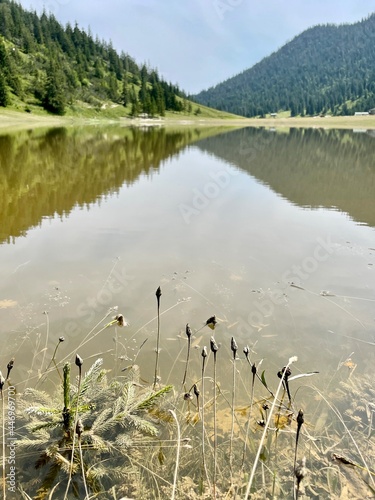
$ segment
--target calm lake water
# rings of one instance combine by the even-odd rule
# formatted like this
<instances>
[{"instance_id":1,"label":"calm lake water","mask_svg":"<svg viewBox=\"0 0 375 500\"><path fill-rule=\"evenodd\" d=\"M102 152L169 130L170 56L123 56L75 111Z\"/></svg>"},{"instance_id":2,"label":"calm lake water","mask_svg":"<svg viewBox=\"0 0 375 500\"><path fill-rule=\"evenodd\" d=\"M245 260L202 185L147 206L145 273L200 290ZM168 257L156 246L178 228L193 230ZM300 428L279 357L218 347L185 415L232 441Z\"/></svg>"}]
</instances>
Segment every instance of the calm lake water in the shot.
<instances>
[{"instance_id":1,"label":"calm lake water","mask_svg":"<svg viewBox=\"0 0 375 500\"><path fill-rule=\"evenodd\" d=\"M186 351L185 323L189 323L196 333L188 382L199 378L202 346L208 345L212 331L203 325L210 316L217 315L216 340L222 344L219 354L221 382L224 388L231 372L230 337L237 338L240 359L245 344L253 348L252 360L264 359L263 366L276 386L276 373L293 354L299 356L292 373L319 371L313 382L323 389L327 379L349 356L360 371L373 372L375 333L375 196L374 133L334 130L292 129L286 132L250 128L228 131L218 129L92 128L24 131L0 136L0 332L2 340L1 365L3 370L11 357L16 357L13 380L25 380L36 376L38 369L47 365L60 335L67 339L58 350L57 362L66 357L73 360L78 345L113 306L130 322L128 328L109 327L79 349L83 359L103 353L105 366L117 373L137 360L143 379L153 381L156 338L156 288L162 286L160 371L162 381L177 384L182 381Z\"/></svg>"}]
</instances>

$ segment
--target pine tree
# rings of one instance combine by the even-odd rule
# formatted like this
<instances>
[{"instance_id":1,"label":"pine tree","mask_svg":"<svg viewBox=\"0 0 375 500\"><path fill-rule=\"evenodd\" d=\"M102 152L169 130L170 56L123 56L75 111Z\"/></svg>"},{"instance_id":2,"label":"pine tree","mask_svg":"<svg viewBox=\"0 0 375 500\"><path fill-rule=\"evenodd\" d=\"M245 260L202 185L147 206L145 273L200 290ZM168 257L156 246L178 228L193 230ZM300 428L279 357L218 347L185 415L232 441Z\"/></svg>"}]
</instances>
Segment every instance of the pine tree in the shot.
<instances>
[{"instance_id":1,"label":"pine tree","mask_svg":"<svg viewBox=\"0 0 375 500\"><path fill-rule=\"evenodd\" d=\"M51 62L50 66L47 72L47 80L43 99L42 103L44 108L52 113L60 115L65 115L65 107L66 105L62 80L62 74L58 72L54 64Z\"/></svg>"},{"instance_id":2,"label":"pine tree","mask_svg":"<svg viewBox=\"0 0 375 500\"><path fill-rule=\"evenodd\" d=\"M128 73L124 72L122 83L122 89L121 98L121 102L124 107L126 107L129 102L129 98L130 98L129 94L128 85L128 79L127 74Z\"/></svg>"},{"instance_id":3,"label":"pine tree","mask_svg":"<svg viewBox=\"0 0 375 500\"><path fill-rule=\"evenodd\" d=\"M5 78L2 72L0 70L0 106L5 107L8 105L9 101L8 93L6 83Z\"/></svg>"}]
</instances>

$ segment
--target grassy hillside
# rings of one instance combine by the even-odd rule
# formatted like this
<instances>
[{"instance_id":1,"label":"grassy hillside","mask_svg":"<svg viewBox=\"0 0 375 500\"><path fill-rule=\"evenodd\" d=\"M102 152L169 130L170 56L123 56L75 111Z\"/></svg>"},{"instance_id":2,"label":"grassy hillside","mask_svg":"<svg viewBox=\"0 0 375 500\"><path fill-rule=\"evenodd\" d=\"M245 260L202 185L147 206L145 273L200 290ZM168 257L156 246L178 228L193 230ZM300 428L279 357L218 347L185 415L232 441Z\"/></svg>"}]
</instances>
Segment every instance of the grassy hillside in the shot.
<instances>
[{"instance_id":1,"label":"grassy hillside","mask_svg":"<svg viewBox=\"0 0 375 500\"><path fill-rule=\"evenodd\" d=\"M289 112L291 116L324 114L345 115L353 114L357 111L367 111L375 106L375 13L365 20L351 25L327 25L310 28L295 38L280 49L251 68L232 78L196 95L194 99L200 103L249 117L266 115L270 113Z\"/></svg>"},{"instance_id":2,"label":"grassy hillside","mask_svg":"<svg viewBox=\"0 0 375 500\"><path fill-rule=\"evenodd\" d=\"M0 0L0 107L36 114L50 113L60 115L77 116L91 118L103 117L110 118L145 115L152 117L162 117L178 113L185 116L219 117L218 113L189 101L177 85L167 82L159 75L157 69L137 64L131 56L123 52L119 55L114 49L111 43L99 39L81 29L77 24L62 26L53 15L45 12L40 16L24 9L18 4L10 0Z\"/></svg>"}]
</instances>

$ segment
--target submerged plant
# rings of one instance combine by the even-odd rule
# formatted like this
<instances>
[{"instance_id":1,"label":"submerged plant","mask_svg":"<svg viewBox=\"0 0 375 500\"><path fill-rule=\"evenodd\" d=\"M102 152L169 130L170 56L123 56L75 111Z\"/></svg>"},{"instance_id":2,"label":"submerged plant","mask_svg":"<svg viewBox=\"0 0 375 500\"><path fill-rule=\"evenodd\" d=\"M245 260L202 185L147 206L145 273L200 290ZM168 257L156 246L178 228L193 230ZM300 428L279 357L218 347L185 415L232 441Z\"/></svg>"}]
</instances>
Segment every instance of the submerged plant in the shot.
<instances>
[{"instance_id":1,"label":"submerged plant","mask_svg":"<svg viewBox=\"0 0 375 500\"><path fill-rule=\"evenodd\" d=\"M146 436L156 436L159 432L153 421L159 420L157 412L151 413L163 396L171 391L171 386L162 387L157 393L150 388L142 388L139 383L137 372L132 370L128 374L130 378L122 382L115 381L108 383L106 371L102 369L102 359L98 359L81 379L77 386L70 384L70 363L65 363L63 371L64 375L62 391L52 397L41 391L34 389L27 389L19 404L31 420L25 425L33 437L26 436L16 441L21 455L22 451L37 453L35 464L36 469L48 467L46 474L42 479L34 498L40 500L47 498L53 487L58 499L63 497L70 474L73 494L83 497L79 492L83 487L86 496L92 496L107 490L114 482L120 479L126 491L127 477L131 477L133 469L131 457ZM33 489L35 472L30 471L30 479L25 485ZM78 443L77 453L72 448L76 435ZM122 457L122 467L117 466L119 457ZM29 465L23 473L28 473ZM80 418L75 419L76 413Z\"/></svg>"}]
</instances>

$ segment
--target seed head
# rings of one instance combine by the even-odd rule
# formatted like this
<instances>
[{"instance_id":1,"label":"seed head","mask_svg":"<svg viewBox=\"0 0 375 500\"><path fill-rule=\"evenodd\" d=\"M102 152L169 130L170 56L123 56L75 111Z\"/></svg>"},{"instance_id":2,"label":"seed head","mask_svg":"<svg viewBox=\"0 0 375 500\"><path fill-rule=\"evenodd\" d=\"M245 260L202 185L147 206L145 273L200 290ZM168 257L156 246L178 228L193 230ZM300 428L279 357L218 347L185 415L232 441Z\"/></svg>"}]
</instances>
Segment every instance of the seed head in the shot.
<instances>
[{"instance_id":1,"label":"seed head","mask_svg":"<svg viewBox=\"0 0 375 500\"><path fill-rule=\"evenodd\" d=\"M205 358L207 357L207 348L208 347L204 346L201 353L202 357Z\"/></svg>"},{"instance_id":2,"label":"seed head","mask_svg":"<svg viewBox=\"0 0 375 500\"><path fill-rule=\"evenodd\" d=\"M206 320L206 322L205 325L210 327L213 331L214 330L217 323L216 316L213 316Z\"/></svg>"},{"instance_id":3,"label":"seed head","mask_svg":"<svg viewBox=\"0 0 375 500\"><path fill-rule=\"evenodd\" d=\"M0 373L0 391L2 391L5 381L4 377L3 376L1 370Z\"/></svg>"},{"instance_id":4,"label":"seed head","mask_svg":"<svg viewBox=\"0 0 375 500\"><path fill-rule=\"evenodd\" d=\"M285 373L284 378L286 381L291 374L291 371L289 367L283 367L277 374L278 377L281 378L283 377L284 371Z\"/></svg>"},{"instance_id":5,"label":"seed head","mask_svg":"<svg viewBox=\"0 0 375 500\"><path fill-rule=\"evenodd\" d=\"M61 337L60 335L59 340L60 343L65 341L65 339L62 335Z\"/></svg>"},{"instance_id":6,"label":"seed head","mask_svg":"<svg viewBox=\"0 0 375 500\"><path fill-rule=\"evenodd\" d=\"M78 419L76 427L76 432L78 436L79 437L80 437L84 430L84 427L82 423L81 419Z\"/></svg>"},{"instance_id":7,"label":"seed head","mask_svg":"<svg viewBox=\"0 0 375 500\"><path fill-rule=\"evenodd\" d=\"M189 392L188 392L184 394L184 400L186 401L193 400L193 397L191 393Z\"/></svg>"},{"instance_id":8,"label":"seed head","mask_svg":"<svg viewBox=\"0 0 375 500\"><path fill-rule=\"evenodd\" d=\"M300 428L304 422L304 414L302 409L300 409L297 416L297 423Z\"/></svg>"},{"instance_id":9,"label":"seed head","mask_svg":"<svg viewBox=\"0 0 375 500\"><path fill-rule=\"evenodd\" d=\"M83 364L83 360L77 353L76 355L75 362L76 366L81 367Z\"/></svg>"},{"instance_id":10,"label":"seed head","mask_svg":"<svg viewBox=\"0 0 375 500\"><path fill-rule=\"evenodd\" d=\"M215 354L218 350L219 349L217 344L213 336L212 336L210 340L210 345L211 351Z\"/></svg>"},{"instance_id":11,"label":"seed head","mask_svg":"<svg viewBox=\"0 0 375 500\"><path fill-rule=\"evenodd\" d=\"M198 398L200 394L200 392L196 384L193 385L193 390L196 397Z\"/></svg>"},{"instance_id":12,"label":"seed head","mask_svg":"<svg viewBox=\"0 0 375 500\"><path fill-rule=\"evenodd\" d=\"M192 335L192 331L189 325L190 324L186 324L186 334L189 339Z\"/></svg>"},{"instance_id":13,"label":"seed head","mask_svg":"<svg viewBox=\"0 0 375 500\"><path fill-rule=\"evenodd\" d=\"M236 358L236 354L238 349L238 346L233 336L231 339L231 348L233 355L234 360Z\"/></svg>"},{"instance_id":14,"label":"seed head","mask_svg":"<svg viewBox=\"0 0 375 500\"><path fill-rule=\"evenodd\" d=\"M250 349L248 345L247 345L243 348L243 352L245 355L245 356L247 360L250 352Z\"/></svg>"}]
</instances>

